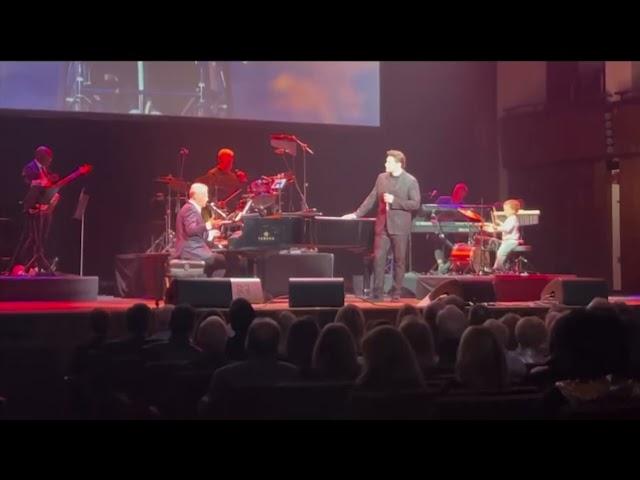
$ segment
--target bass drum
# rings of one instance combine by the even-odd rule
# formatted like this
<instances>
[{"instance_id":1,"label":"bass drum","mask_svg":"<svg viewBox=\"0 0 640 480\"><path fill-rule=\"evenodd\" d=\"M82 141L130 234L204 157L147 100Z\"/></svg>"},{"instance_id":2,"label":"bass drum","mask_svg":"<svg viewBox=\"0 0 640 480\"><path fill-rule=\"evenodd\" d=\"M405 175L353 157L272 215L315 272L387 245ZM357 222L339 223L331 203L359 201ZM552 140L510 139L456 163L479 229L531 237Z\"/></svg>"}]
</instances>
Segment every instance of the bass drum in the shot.
<instances>
[{"instance_id":1,"label":"bass drum","mask_svg":"<svg viewBox=\"0 0 640 480\"><path fill-rule=\"evenodd\" d=\"M449 259L453 271L460 274L471 273L482 273L490 270L492 265L491 252L478 246L466 243L458 243L453 246Z\"/></svg>"}]
</instances>

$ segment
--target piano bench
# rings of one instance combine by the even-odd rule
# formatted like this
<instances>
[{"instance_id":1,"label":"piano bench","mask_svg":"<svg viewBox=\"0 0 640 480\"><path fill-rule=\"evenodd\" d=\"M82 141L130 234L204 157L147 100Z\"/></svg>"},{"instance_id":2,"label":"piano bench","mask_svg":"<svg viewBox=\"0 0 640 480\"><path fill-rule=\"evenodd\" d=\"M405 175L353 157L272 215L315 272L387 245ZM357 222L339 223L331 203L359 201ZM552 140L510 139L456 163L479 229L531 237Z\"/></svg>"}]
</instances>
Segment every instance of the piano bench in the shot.
<instances>
[{"instance_id":1,"label":"piano bench","mask_svg":"<svg viewBox=\"0 0 640 480\"><path fill-rule=\"evenodd\" d=\"M205 262L200 260L186 260L174 259L169 261L167 272L166 276L170 278L198 278L207 276L204 274Z\"/></svg>"}]
</instances>

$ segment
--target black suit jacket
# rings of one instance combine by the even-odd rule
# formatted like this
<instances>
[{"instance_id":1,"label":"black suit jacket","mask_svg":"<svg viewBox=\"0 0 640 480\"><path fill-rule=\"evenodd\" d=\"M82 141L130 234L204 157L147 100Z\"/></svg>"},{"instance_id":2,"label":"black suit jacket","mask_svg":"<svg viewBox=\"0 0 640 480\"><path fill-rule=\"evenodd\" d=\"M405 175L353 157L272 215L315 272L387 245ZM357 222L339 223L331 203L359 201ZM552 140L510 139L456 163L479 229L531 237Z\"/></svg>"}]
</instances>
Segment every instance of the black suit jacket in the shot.
<instances>
[{"instance_id":1,"label":"black suit jacket","mask_svg":"<svg viewBox=\"0 0 640 480\"><path fill-rule=\"evenodd\" d=\"M196 207L191 202L187 202L181 209L176 218L176 246L174 258L189 260L204 260L212 255L212 251L208 246L206 242L207 229L201 214Z\"/></svg>"},{"instance_id":2,"label":"black suit jacket","mask_svg":"<svg viewBox=\"0 0 640 480\"><path fill-rule=\"evenodd\" d=\"M381 233L386 226L389 234L410 234L412 211L419 209L421 199L419 186L416 178L404 170L394 181L389 173L380 173L371 192L355 212L357 217L362 217L371 209L377 200L378 204L375 230L377 234ZM388 211L383 196L386 192L394 195L394 200Z\"/></svg>"},{"instance_id":3,"label":"black suit jacket","mask_svg":"<svg viewBox=\"0 0 640 480\"><path fill-rule=\"evenodd\" d=\"M37 164L35 158L25 166L22 171L22 175L26 184L31 186L31 182L35 180L40 180L41 178L40 170ZM44 176L49 180L53 181L52 174L45 167L44 172Z\"/></svg>"}]
</instances>

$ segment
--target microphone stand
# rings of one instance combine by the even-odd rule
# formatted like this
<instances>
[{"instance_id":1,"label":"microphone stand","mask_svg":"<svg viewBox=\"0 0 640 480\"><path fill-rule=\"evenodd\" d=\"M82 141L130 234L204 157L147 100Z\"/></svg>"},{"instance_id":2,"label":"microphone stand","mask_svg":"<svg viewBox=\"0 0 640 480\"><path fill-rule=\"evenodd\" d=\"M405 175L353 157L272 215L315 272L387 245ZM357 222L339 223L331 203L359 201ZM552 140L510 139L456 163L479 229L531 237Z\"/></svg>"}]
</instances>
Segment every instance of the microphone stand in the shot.
<instances>
[{"instance_id":1,"label":"microphone stand","mask_svg":"<svg viewBox=\"0 0 640 480\"><path fill-rule=\"evenodd\" d=\"M301 193L296 181L296 186L302 198L303 206L304 211L310 211L307 201L307 191L308 187L306 169L306 153L315 154L308 146L308 145L299 140L296 136L293 136L293 140L301 147L303 154L303 190Z\"/></svg>"},{"instance_id":2,"label":"microphone stand","mask_svg":"<svg viewBox=\"0 0 640 480\"><path fill-rule=\"evenodd\" d=\"M182 147L179 152L179 160L178 171L179 173L178 178L183 179L184 164L186 158L189 153L188 149L184 147Z\"/></svg>"}]
</instances>

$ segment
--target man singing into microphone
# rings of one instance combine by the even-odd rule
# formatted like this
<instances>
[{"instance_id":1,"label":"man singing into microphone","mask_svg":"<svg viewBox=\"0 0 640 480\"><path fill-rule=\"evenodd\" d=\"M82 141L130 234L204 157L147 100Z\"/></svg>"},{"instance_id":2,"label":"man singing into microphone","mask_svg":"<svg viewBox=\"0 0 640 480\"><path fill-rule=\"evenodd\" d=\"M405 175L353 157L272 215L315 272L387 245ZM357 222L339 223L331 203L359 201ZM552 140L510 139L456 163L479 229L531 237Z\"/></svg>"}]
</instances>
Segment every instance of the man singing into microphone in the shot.
<instances>
[{"instance_id":1,"label":"man singing into microphone","mask_svg":"<svg viewBox=\"0 0 640 480\"><path fill-rule=\"evenodd\" d=\"M391 293L392 301L399 301L404 276L407 248L411 225L412 212L418 209L420 205L420 191L417 179L404 170L406 159L404 154L398 150L388 150L386 154L385 172L379 175L371 192L355 212L342 217L352 219L364 216L378 199L378 206L375 229L374 256L374 277L373 300L383 300L384 271L388 249L392 247L394 262L394 272L393 285Z\"/></svg>"}]
</instances>

